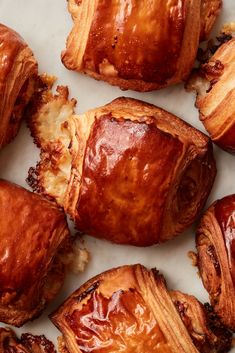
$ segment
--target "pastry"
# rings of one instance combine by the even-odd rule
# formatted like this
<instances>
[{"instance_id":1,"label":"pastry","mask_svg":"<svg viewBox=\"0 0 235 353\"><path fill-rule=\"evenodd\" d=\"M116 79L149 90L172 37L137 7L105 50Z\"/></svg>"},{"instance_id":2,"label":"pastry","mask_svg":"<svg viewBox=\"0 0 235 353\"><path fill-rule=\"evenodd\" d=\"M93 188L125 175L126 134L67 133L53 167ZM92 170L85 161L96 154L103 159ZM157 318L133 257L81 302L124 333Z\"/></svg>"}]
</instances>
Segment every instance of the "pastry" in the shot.
<instances>
[{"instance_id":1,"label":"pastry","mask_svg":"<svg viewBox=\"0 0 235 353\"><path fill-rule=\"evenodd\" d=\"M21 326L27 321L39 316L45 305L55 297L63 283L65 272L65 266L62 260L65 251L70 249L70 235L65 215L55 205L39 196L6 181L0 180L0 291L0 321L9 324L16 326Z\"/></svg>"},{"instance_id":2,"label":"pastry","mask_svg":"<svg viewBox=\"0 0 235 353\"><path fill-rule=\"evenodd\" d=\"M41 91L32 101L31 111L28 113L31 130L36 143L41 149L41 160L36 169L31 169L28 180L34 190L54 199L74 220L79 231L100 238L105 238L117 243L145 246L169 240L192 224L202 208L212 187L216 171L211 142L205 135L168 112L149 104L129 98L119 98L102 107L91 110L82 115L74 115L75 100L68 101L68 88L58 87L58 94L54 96L48 91Z\"/></svg>"},{"instance_id":3,"label":"pastry","mask_svg":"<svg viewBox=\"0 0 235 353\"><path fill-rule=\"evenodd\" d=\"M162 276L155 270L150 271L140 265L132 265L110 270L99 275L89 281L71 295L50 317L62 334L59 338L59 349L61 353L83 353L87 352L106 353L120 352L163 353L205 353L228 352L231 344L231 333L223 327L211 312L205 308L195 297L176 291L169 291Z\"/></svg>"},{"instance_id":4,"label":"pastry","mask_svg":"<svg viewBox=\"0 0 235 353\"><path fill-rule=\"evenodd\" d=\"M192 0L188 1L176 0L157 0L149 2L148 0L122 0L118 1L110 0L103 1L99 0L68 0L68 9L72 17L74 24L73 28L67 40L66 50L62 52L62 62L68 69L85 73L96 79L106 81L123 89L130 89L140 91L148 91L161 88L185 80L188 76L194 63L200 39L204 39L208 36L221 8L222 0Z\"/></svg>"},{"instance_id":5,"label":"pastry","mask_svg":"<svg viewBox=\"0 0 235 353\"><path fill-rule=\"evenodd\" d=\"M235 195L230 195L215 202L205 213L200 223L197 233L196 241L197 249L197 263L203 283L210 296L211 304L223 323L235 332Z\"/></svg>"},{"instance_id":6,"label":"pastry","mask_svg":"<svg viewBox=\"0 0 235 353\"><path fill-rule=\"evenodd\" d=\"M13 30L0 23L0 106L0 149L14 138L18 132L25 107L28 103L34 91L37 79L38 66L31 50L22 38Z\"/></svg>"},{"instance_id":7,"label":"pastry","mask_svg":"<svg viewBox=\"0 0 235 353\"><path fill-rule=\"evenodd\" d=\"M3 353L56 353L53 343L48 340L44 335L38 336L26 333L21 335L21 339L18 338L14 332L14 331L9 328L4 328L0 327L0 352Z\"/></svg>"},{"instance_id":8,"label":"pastry","mask_svg":"<svg viewBox=\"0 0 235 353\"><path fill-rule=\"evenodd\" d=\"M203 61L199 69L192 76L187 87L195 89L197 93L196 106L199 110L200 118L213 141L222 148L232 153L235 153L235 37L229 33L229 26L224 31L218 38L220 44L217 46L214 45L208 48L200 57ZM235 32L235 24L232 25ZM213 56L209 54L214 53Z\"/></svg>"},{"instance_id":9,"label":"pastry","mask_svg":"<svg viewBox=\"0 0 235 353\"><path fill-rule=\"evenodd\" d=\"M165 241L180 233L195 220L211 189L215 175L215 163L213 157L211 144L207 137L178 118L159 108L134 99L120 98L103 107L91 110L80 116L73 115L74 100L68 101L68 89L60 87L57 96L40 92L33 102L33 112L29 114L31 130L36 142L41 149L41 160L34 174L30 174L30 182L35 189L56 200L75 221L79 231L98 237L102 237L118 243L124 243L145 246Z\"/></svg>"}]
</instances>

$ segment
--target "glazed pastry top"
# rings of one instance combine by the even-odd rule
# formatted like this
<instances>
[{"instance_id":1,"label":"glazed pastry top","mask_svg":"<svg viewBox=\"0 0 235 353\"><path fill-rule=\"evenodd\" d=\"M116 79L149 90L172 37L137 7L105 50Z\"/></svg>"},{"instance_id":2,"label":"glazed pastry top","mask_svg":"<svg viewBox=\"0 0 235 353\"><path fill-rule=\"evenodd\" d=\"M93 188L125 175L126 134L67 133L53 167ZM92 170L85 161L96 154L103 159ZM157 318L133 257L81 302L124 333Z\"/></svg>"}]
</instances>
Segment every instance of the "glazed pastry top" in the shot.
<instances>
[{"instance_id":1,"label":"glazed pastry top","mask_svg":"<svg viewBox=\"0 0 235 353\"><path fill-rule=\"evenodd\" d=\"M101 79L125 89L132 89L140 91L147 91L160 88L187 79L194 62L200 38L205 39L210 31L220 10L222 0L171 0L167 1L163 0L149 1L125 0L85 0L81 1L69 0L68 7L74 22L74 26L67 40L66 50L62 52L62 61L68 69L84 72L97 79Z\"/></svg>"},{"instance_id":2,"label":"glazed pastry top","mask_svg":"<svg viewBox=\"0 0 235 353\"><path fill-rule=\"evenodd\" d=\"M31 291L32 285L38 283L37 278L41 278L45 273L50 261L62 240L65 239L67 227L64 214L46 200L41 199L38 195L33 194L15 185L0 181L0 204L1 222L0 269L1 277L0 288L0 292L10 291L20 288L25 292ZM60 232L55 231L60 228Z\"/></svg>"},{"instance_id":3,"label":"glazed pastry top","mask_svg":"<svg viewBox=\"0 0 235 353\"><path fill-rule=\"evenodd\" d=\"M185 25L185 13L187 5L185 0L176 1L174 0L167 1L163 0L145 3L136 0L120 1L111 0L107 2L99 1L93 18L85 53L83 59L83 64L87 69L99 72L102 74L118 75L124 79L139 79L148 82L153 82L161 80L160 84L164 84L164 82L173 76L178 68L177 66L183 40Z\"/></svg>"},{"instance_id":4,"label":"glazed pastry top","mask_svg":"<svg viewBox=\"0 0 235 353\"><path fill-rule=\"evenodd\" d=\"M65 267L59 259L59 255L69 242L70 236L65 214L54 205L48 201L14 184L0 180L0 212L1 216L0 235L0 275L1 279L0 284L0 321L17 326L21 326L25 322L41 312L44 307L50 300L54 298L63 283L65 272Z\"/></svg>"},{"instance_id":5,"label":"glazed pastry top","mask_svg":"<svg viewBox=\"0 0 235 353\"><path fill-rule=\"evenodd\" d=\"M38 71L38 66L31 50L21 36L11 29L1 24L0 25L0 94L1 98L0 105L0 148L10 142L18 132L25 106L27 105L34 91L34 87Z\"/></svg>"}]
</instances>

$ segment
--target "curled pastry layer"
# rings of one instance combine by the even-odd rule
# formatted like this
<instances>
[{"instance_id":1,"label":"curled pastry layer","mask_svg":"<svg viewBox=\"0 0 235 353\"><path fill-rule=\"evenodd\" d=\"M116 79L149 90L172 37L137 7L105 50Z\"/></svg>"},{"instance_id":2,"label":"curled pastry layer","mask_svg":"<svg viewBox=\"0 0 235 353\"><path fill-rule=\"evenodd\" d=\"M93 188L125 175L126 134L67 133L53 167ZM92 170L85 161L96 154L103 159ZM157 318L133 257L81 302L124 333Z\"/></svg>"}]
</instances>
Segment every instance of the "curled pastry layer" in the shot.
<instances>
[{"instance_id":1,"label":"curled pastry layer","mask_svg":"<svg viewBox=\"0 0 235 353\"><path fill-rule=\"evenodd\" d=\"M0 321L17 326L21 326L27 321L39 315L47 303L53 299L58 292L64 281L65 270L65 266L60 257L66 249L70 249L70 235L64 213L53 204L37 195L30 192L20 187L0 179L0 296Z\"/></svg>"},{"instance_id":2,"label":"curled pastry layer","mask_svg":"<svg viewBox=\"0 0 235 353\"><path fill-rule=\"evenodd\" d=\"M231 344L231 333L221 326L221 330L216 333L219 323L214 320L214 333L210 327L210 319L202 305L196 298L177 291L168 291L163 277L155 270L149 271L142 265L124 266L104 272L89 281L71 295L50 318L63 334L59 339L59 348L61 353L74 353L95 352L99 353L124 352L139 352L168 353L189 352L194 353L227 352Z\"/></svg>"},{"instance_id":3,"label":"curled pastry layer","mask_svg":"<svg viewBox=\"0 0 235 353\"><path fill-rule=\"evenodd\" d=\"M198 255L198 268L204 285L210 296L211 304L223 323L235 331L235 195L231 195L215 202L204 214L197 232L196 242Z\"/></svg>"},{"instance_id":4,"label":"curled pastry layer","mask_svg":"<svg viewBox=\"0 0 235 353\"><path fill-rule=\"evenodd\" d=\"M38 69L36 61L31 50L22 38L13 30L1 24L0 25L0 106L0 148L10 142L16 135L19 129L21 120L25 107L28 103L34 91Z\"/></svg>"},{"instance_id":5,"label":"curled pastry layer","mask_svg":"<svg viewBox=\"0 0 235 353\"><path fill-rule=\"evenodd\" d=\"M221 8L222 0L168 0L158 0L150 2L146 0L141 1L135 0L108 0L104 1L100 0L68 0L68 9L74 22L74 26L67 40L67 48L62 54L62 61L68 69L83 72L98 80L103 80L113 85L117 85L123 89L131 89L139 91L147 91L164 87L186 79L193 65L195 58L200 38L204 39L209 33Z\"/></svg>"},{"instance_id":6,"label":"curled pastry layer","mask_svg":"<svg viewBox=\"0 0 235 353\"><path fill-rule=\"evenodd\" d=\"M0 327L0 352L3 353L56 353L53 343L48 340L44 335L38 336L33 335L28 333L22 334L20 340L16 335L12 329L8 328L4 328Z\"/></svg>"},{"instance_id":7,"label":"curled pastry layer","mask_svg":"<svg viewBox=\"0 0 235 353\"><path fill-rule=\"evenodd\" d=\"M227 27L227 30L218 37L220 44L215 52L216 46L207 49L200 57L204 62L201 65L199 70L193 74L189 82L188 86L197 92L196 106L199 110L200 118L211 137L214 142L224 149L235 154L235 37L228 33L230 27ZM235 31L235 24L233 24L232 26ZM211 51L215 54L210 55Z\"/></svg>"},{"instance_id":8,"label":"curled pastry layer","mask_svg":"<svg viewBox=\"0 0 235 353\"><path fill-rule=\"evenodd\" d=\"M146 246L168 240L180 233L194 221L204 204L211 189L216 172L215 162L213 157L212 144L206 136L180 119L161 109L137 100L126 98L119 98L102 107L91 110L82 115L74 115L74 100L69 101L67 88L59 87L57 96L53 96L49 91L41 92L32 102L32 109L29 115L31 130L37 144L41 149L41 160L36 169L30 171L29 182L36 190L55 199L75 221L79 231L119 243Z\"/></svg>"}]
</instances>

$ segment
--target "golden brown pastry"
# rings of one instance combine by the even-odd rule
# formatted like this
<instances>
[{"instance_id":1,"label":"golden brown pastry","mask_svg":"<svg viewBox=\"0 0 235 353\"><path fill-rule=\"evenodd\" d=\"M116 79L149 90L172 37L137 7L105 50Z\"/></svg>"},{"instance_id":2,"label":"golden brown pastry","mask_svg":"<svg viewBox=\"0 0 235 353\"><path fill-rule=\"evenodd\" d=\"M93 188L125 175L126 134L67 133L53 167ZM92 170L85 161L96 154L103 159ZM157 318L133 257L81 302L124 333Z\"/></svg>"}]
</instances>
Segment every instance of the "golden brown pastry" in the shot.
<instances>
[{"instance_id":1,"label":"golden brown pastry","mask_svg":"<svg viewBox=\"0 0 235 353\"><path fill-rule=\"evenodd\" d=\"M18 186L2 180L0 180L0 321L17 326L21 326L27 321L39 315L47 303L53 299L58 292L64 281L65 267L60 257L63 253L69 247L70 235L64 213L53 204L37 195L30 192Z\"/></svg>"},{"instance_id":2,"label":"golden brown pastry","mask_svg":"<svg viewBox=\"0 0 235 353\"><path fill-rule=\"evenodd\" d=\"M235 154L235 37L228 33L222 33L218 39L221 43L216 51L216 46L213 46L207 50L200 58L204 61L195 75L193 75L189 83L190 88L195 89L197 93L196 106L199 110L200 118L211 137L214 142L224 149ZM215 52L211 57L211 52ZM208 53L210 57L208 59Z\"/></svg>"},{"instance_id":3,"label":"golden brown pastry","mask_svg":"<svg viewBox=\"0 0 235 353\"><path fill-rule=\"evenodd\" d=\"M235 331L235 195L230 195L214 203L205 213L202 219L199 227L197 231L196 243L197 247L197 262L200 274L204 285L210 296L211 304L223 323Z\"/></svg>"},{"instance_id":4,"label":"golden brown pastry","mask_svg":"<svg viewBox=\"0 0 235 353\"><path fill-rule=\"evenodd\" d=\"M22 334L20 340L16 335L12 329L8 328L0 328L0 352L3 353L56 353L53 343L48 340L44 335L38 336L26 333L27 334Z\"/></svg>"},{"instance_id":5,"label":"golden brown pastry","mask_svg":"<svg viewBox=\"0 0 235 353\"><path fill-rule=\"evenodd\" d=\"M130 353L134 351L138 353L198 353L227 352L231 344L231 333L220 324L213 314L206 310L196 298L177 291L168 291L163 277L155 270L149 271L141 265L124 266L104 272L89 281L71 295L51 317L52 321L63 334L59 339L59 349L61 353L112 353L116 352Z\"/></svg>"},{"instance_id":6,"label":"golden brown pastry","mask_svg":"<svg viewBox=\"0 0 235 353\"><path fill-rule=\"evenodd\" d=\"M152 105L129 98L119 98L105 106L91 110L82 115L74 115L75 100L68 101L68 89L59 86L57 97L48 92L40 92L38 97L33 100L33 108L29 114L31 130L37 144L41 149L41 161L35 170L30 171L29 182L36 190L56 200L74 220L79 231L119 243L146 246L168 240L180 233L194 221L204 204L211 189L216 172L215 162L213 158L212 144L206 136L180 119L165 111Z\"/></svg>"},{"instance_id":7,"label":"golden brown pastry","mask_svg":"<svg viewBox=\"0 0 235 353\"><path fill-rule=\"evenodd\" d=\"M0 25L0 106L0 148L10 142L16 135L19 129L21 120L25 107L28 103L34 91L38 69L36 61L31 50L22 38L13 30L1 24Z\"/></svg>"},{"instance_id":8,"label":"golden brown pastry","mask_svg":"<svg viewBox=\"0 0 235 353\"><path fill-rule=\"evenodd\" d=\"M68 69L85 73L96 79L106 81L123 89L130 89L140 91L148 91L161 88L185 80L189 74L195 59L200 39L207 38L221 8L222 0L157 0L149 2L148 0L118 0L79 0L68 0L68 9L72 17L74 24L73 28L67 40L66 50L62 54L62 61Z\"/></svg>"}]
</instances>

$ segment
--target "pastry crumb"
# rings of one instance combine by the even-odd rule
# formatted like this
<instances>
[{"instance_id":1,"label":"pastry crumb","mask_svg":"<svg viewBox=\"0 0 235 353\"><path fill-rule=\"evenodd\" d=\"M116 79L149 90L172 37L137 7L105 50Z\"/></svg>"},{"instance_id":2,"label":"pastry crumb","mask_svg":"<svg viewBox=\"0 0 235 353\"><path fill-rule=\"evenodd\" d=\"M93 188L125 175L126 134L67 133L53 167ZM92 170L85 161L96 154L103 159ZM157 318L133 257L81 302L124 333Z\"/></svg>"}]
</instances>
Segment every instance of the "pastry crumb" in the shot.
<instances>
[{"instance_id":1,"label":"pastry crumb","mask_svg":"<svg viewBox=\"0 0 235 353\"><path fill-rule=\"evenodd\" d=\"M187 254L191 261L193 267L194 266L196 267L198 263L198 257L196 253L192 251L188 251L188 252Z\"/></svg>"},{"instance_id":2,"label":"pastry crumb","mask_svg":"<svg viewBox=\"0 0 235 353\"><path fill-rule=\"evenodd\" d=\"M73 243L70 251L62 254L61 256L60 254L61 261L66 265L69 270L75 274L79 274L77 273L83 272L89 260L90 255L89 254L88 250L84 248L81 248L81 244L80 240L75 240Z\"/></svg>"}]
</instances>

